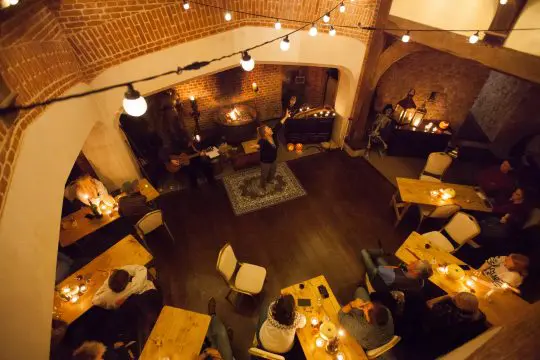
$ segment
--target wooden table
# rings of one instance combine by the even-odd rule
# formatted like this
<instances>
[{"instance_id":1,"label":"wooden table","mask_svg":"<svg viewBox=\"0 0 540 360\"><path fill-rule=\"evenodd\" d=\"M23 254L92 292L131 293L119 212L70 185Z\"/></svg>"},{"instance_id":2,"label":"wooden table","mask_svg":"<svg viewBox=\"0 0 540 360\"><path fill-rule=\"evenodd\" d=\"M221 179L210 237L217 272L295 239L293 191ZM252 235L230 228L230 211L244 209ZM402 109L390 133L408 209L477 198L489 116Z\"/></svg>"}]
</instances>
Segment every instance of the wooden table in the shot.
<instances>
[{"instance_id":1,"label":"wooden table","mask_svg":"<svg viewBox=\"0 0 540 360\"><path fill-rule=\"evenodd\" d=\"M165 306L162 310L146 343L142 353L140 359L157 360L167 358L171 360L197 360L207 332L211 317L207 315L168 306Z\"/></svg>"},{"instance_id":2,"label":"wooden table","mask_svg":"<svg viewBox=\"0 0 540 360\"><path fill-rule=\"evenodd\" d=\"M128 235L117 243L94 259L89 263L78 271L67 278L57 285L54 297L54 311L56 318L64 321L69 324L74 321L90 308L92 307L92 298L99 288L107 278L110 271L122 266L135 264L138 265L145 265L152 260L152 256L132 235ZM88 286L88 291L80 296L79 301L74 304L62 300L58 293L63 287L79 285L84 283Z\"/></svg>"},{"instance_id":3,"label":"wooden table","mask_svg":"<svg viewBox=\"0 0 540 360\"><path fill-rule=\"evenodd\" d=\"M457 204L464 210L468 210L486 212L491 212L492 208L477 194L477 190L472 186L447 183L442 183L426 181L416 179L396 177L400 197L404 203L412 203L416 204L438 206L450 204ZM434 198L429 194L433 190L438 190L442 188L453 188L457 194L453 199L443 200L439 198Z\"/></svg>"},{"instance_id":4,"label":"wooden table","mask_svg":"<svg viewBox=\"0 0 540 360\"><path fill-rule=\"evenodd\" d=\"M59 242L61 247L66 247L73 244L84 237L94 232L119 218L120 216L118 212L114 211L109 215L103 214L103 217L99 219L89 219L84 216L92 213L90 207L85 206L73 213L62 218L62 223L71 224L69 223L76 222L76 227L65 228L61 227L60 231ZM161 194L151 185L147 179L143 178L139 182L140 191L147 199L149 201L153 200ZM116 201L125 194L123 193L116 197Z\"/></svg>"},{"instance_id":5,"label":"wooden table","mask_svg":"<svg viewBox=\"0 0 540 360\"><path fill-rule=\"evenodd\" d=\"M460 280L453 280L442 274L437 269L438 266L444 264L456 264L461 265L466 264L451 254L432 248L426 249L425 245L430 242L416 232L412 232L394 255L407 264L417 260L417 257L421 259L430 261L434 265L433 275L428 279L436 285L449 294L454 294L465 291L469 292L471 290L466 286L465 281L472 275L470 271L466 271L466 275L464 279ZM472 288L479 301L479 307L486 316L488 321L493 325L497 326L505 324L513 320L530 307L530 304L509 290L505 291L497 290L491 296L488 302L485 298L486 294L489 290L489 287L477 282L472 285ZM489 282L489 280L481 274L480 279Z\"/></svg>"},{"instance_id":6,"label":"wooden table","mask_svg":"<svg viewBox=\"0 0 540 360\"><path fill-rule=\"evenodd\" d=\"M311 307L296 307L298 311L306 316L307 322L305 327L297 330L297 335L305 355L308 360L335 360L335 355L330 355L322 348L317 348L315 342L317 335L313 330L310 324L310 318L317 316L320 322L325 315L339 328L338 313L341 307L333 293L325 277L322 275L303 282L305 288L300 290L299 283L280 290L284 293L292 294L296 301L300 298L311 300ZM342 339L339 347L339 351L344 353L345 359L350 360L367 359L365 352L352 336L346 335ZM318 289L318 285L324 285L328 291L330 296L326 299L321 298ZM322 303L322 308L318 311L318 298L322 299Z\"/></svg>"}]
</instances>

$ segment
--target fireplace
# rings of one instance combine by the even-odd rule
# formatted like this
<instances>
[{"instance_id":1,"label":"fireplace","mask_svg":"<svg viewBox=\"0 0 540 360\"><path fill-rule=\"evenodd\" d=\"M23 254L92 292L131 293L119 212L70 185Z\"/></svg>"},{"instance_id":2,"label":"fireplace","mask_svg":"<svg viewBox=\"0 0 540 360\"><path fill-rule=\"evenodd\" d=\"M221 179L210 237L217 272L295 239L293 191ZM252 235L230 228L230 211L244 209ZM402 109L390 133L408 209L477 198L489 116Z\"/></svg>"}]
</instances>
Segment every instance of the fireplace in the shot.
<instances>
[{"instance_id":1,"label":"fireplace","mask_svg":"<svg viewBox=\"0 0 540 360\"><path fill-rule=\"evenodd\" d=\"M257 115L255 109L247 105L233 105L222 108L219 112L217 123L220 128L222 136L227 143L233 145L237 145L245 141L251 140L256 137Z\"/></svg>"}]
</instances>

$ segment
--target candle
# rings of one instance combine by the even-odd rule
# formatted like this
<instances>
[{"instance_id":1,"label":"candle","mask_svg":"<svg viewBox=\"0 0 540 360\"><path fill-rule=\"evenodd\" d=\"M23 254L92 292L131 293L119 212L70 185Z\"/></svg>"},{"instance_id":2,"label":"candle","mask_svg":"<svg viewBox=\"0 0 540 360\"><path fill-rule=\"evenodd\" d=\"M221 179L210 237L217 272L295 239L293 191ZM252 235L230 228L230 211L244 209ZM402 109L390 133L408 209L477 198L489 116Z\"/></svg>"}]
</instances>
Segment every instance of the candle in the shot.
<instances>
[{"instance_id":1,"label":"candle","mask_svg":"<svg viewBox=\"0 0 540 360\"><path fill-rule=\"evenodd\" d=\"M195 101L195 98L192 94L189 98L191 102L192 100L192 102Z\"/></svg>"},{"instance_id":2,"label":"candle","mask_svg":"<svg viewBox=\"0 0 540 360\"><path fill-rule=\"evenodd\" d=\"M63 288L62 291L64 294L67 294L71 292L71 291L70 287L67 286Z\"/></svg>"},{"instance_id":3,"label":"candle","mask_svg":"<svg viewBox=\"0 0 540 360\"><path fill-rule=\"evenodd\" d=\"M343 337L345 336L345 332L344 330L340 328L338 331L338 335L339 337Z\"/></svg>"},{"instance_id":4,"label":"candle","mask_svg":"<svg viewBox=\"0 0 540 360\"><path fill-rule=\"evenodd\" d=\"M79 297L78 295L73 295L70 300L71 303L76 303L78 301Z\"/></svg>"},{"instance_id":5,"label":"candle","mask_svg":"<svg viewBox=\"0 0 540 360\"><path fill-rule=\"evenodd\" d=\"M447 266L439 266L437 269L440 274L446 274L448 273L448 269Z\"/></svg>"},{"instance_id":6,"label":"candle","mask_svg":"<svg viewBox=\"0 0 540 360\"><path fill-rule=\"evenodd\" d=\"M312 327L316 327L319 323L319 321L317 317L312 317L311 319L311 323Z\"/></svg>"},{"instance_id":7,"label":"candle","mask_svg":"<svg viewBox=\"0 0 540 360\"><path fill-rule=\"evenodd\" d=\"M83 284L82 286L81 284L79 290L81 294L84 294L87 290L87 286Z\"/></svg>"},{"instance_id":8,"label":"candle","mask_svg":"<svg viewBox=\"0 0 540 360\"><path fill-rule=\"evenodd\" d=\"M508 289L509 287L510 286L506 283L502 283L501 287L504 289Z\"/></svg>"},{"instance_id":9,"label":"candle","mask_svg":"<svg viewBox=\"0 0 540 360\"><path fill-rule=\"evenodd\" d=\"M87 200L89 199L89 195L87 194L83 194L83 198Z\"/></svg>"},{"instance_id":10,"label":"candle","mask_svg":"<svg viewBox=\"0 0 540 360\"><path fill-rule=\"evenodd\" d=\"M70 292L72 296L77 295L79 293L79 289L80 289L78 285L75 285L71 290L71 292Z\"/></svg>"},{"instance_id":11,"label":"candle","mask_svg":"<svg viewBox=\"0 0 540 360\"><path fill-rule=\"evenodd\" d=\"M322 338L318 337L316 340L316 346L319 348L323 347L325 342Z\"/></svg>"},{"instance_id":12,"label":"candle","mask_svg":"<svg viewBox=\"0 0 540 360\"><path fill-rule=\"evenodd\" d=\"M339 360L344 360L345 358L344 354L341 352L340 352L336 355L336 359Z\"/></svg>"},{"instance_id":13,"label":"candle","mask_svg":"<svg viewBox=\"0 0 540 360\"><path fill-rule=\"evenodd\" d=\"M474 281L471 279L467 279L466 281L466 285L470 288L472 288L474 285Z\"/></svg>"}]
</instances>

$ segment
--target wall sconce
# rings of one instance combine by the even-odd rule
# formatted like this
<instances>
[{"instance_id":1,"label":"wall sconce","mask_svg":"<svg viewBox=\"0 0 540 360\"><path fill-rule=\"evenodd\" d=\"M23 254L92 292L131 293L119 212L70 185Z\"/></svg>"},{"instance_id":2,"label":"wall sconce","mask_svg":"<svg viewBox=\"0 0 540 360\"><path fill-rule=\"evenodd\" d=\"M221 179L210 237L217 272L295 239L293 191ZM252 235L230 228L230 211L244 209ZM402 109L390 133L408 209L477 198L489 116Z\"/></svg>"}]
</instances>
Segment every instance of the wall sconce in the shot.
<instances>
[{"instance_id":1,"label":"wall sconce","mask_svg":"<svg viewBox=\"0 0 540 360\"><path fill-rule=\"evenodd\" d=\"M415 90L411 89L405 98L399 101L396 105L394 109L393 115L394 119L400 125L405 125L409 124L413 120L413 116L416 109L416 105L412 97L415 95Z\"/></svg>"},{"instance_id":2,"label":"wall sconce","mask_svg":"<svg viewBox=\"0 0 540 360\"><path fill-rule=\"evenodd\" d=\"M258 86L256 82L253 82L252 85L252 89L256 94L259 90Z\"/></svg>"}]
</instances>

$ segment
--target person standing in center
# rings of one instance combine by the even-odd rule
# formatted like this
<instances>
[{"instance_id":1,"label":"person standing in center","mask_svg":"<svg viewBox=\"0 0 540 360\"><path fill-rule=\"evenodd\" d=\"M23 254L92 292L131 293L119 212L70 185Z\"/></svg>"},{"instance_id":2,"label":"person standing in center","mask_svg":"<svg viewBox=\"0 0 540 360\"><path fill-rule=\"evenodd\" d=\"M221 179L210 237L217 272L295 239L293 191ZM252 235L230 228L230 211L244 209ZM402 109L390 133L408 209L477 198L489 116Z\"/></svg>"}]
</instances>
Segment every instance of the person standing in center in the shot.
<instances>
[{"instance_id":1,"label":"person standing in center","mask_svg":"<svg viewBox=\"0 0 540 360\"><path fill-rule=\"evenodd\" d=\"M258 136L258 142L255 146L260 152L261 173L260 180L260 191L262 196L266 191L266 184L274 182L277 166L276 160L277 158L277 152L279 145L278 135L279 131L290 115L290 111L287 109L285 116L272 128L265 125L260 126L257 130Z\"/></svg>"}]
</instances>

